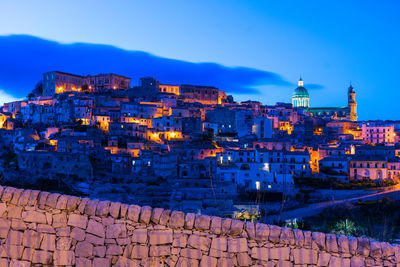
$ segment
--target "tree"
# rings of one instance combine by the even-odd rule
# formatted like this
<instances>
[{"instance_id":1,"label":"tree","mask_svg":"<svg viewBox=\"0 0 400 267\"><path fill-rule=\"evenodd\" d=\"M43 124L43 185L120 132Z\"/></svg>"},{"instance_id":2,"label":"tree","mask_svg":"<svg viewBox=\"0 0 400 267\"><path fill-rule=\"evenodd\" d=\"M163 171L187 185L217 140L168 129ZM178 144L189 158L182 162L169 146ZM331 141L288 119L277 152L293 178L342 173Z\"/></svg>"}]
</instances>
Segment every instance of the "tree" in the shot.
<instances>
[{"instance_id":1,"label":"tree","mask_svg":"<svg viewBox=\"0 0 400 267\"><path fill-rule=\"evenodd\" d=\"M34 96L39 96L43 95L43 83L41 79L39 82L38 81L31 93L32 94L36 95ZM29 95L28 96L29 98Z\"/></svg>"},{"instance_id":2,"label":"tree","mask_svg":"<svg viewBox=\"0 0 400 267\"><path fill-rule=\"evenodd\" d=\"M29 93L27 97L29 101L30 100L34 97L35 97L35 94L31 92L32 93Z\"/></svg>"}]
</instances>

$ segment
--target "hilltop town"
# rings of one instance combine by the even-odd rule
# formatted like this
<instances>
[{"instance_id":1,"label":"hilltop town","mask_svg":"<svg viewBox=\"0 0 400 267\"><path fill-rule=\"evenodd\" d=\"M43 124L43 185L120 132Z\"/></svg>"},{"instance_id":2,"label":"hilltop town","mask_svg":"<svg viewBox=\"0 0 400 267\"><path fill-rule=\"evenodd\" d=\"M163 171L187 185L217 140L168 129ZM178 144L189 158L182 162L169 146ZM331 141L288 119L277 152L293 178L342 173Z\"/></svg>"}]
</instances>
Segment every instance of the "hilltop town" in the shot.
<instances>
[{"instance_id":1,"label":"hilltop town","mask_svg":"<svg viewBox=\"0 0 400 267\"><path fill-rule=\"evenodd\" d=\"M111 200L219 216L261 220L268 214L275 214L316 202L348 197L367 188L386 188L397 183L400 173L399 121L357 121L356 91L351 84L342 90L348 102L342 107L310 107L310 96L301 78L291 98L291 103L279 103L268 105L255 101L235 102L233 97L213 86L178 84L165 84L152 77L140 78L138 85L131 87L132 79L116 74L103 74L83 76L56 71L46 72L27 99L4 104L0 111L1 179L2 184Z\"/></svg>"}]
</instances>

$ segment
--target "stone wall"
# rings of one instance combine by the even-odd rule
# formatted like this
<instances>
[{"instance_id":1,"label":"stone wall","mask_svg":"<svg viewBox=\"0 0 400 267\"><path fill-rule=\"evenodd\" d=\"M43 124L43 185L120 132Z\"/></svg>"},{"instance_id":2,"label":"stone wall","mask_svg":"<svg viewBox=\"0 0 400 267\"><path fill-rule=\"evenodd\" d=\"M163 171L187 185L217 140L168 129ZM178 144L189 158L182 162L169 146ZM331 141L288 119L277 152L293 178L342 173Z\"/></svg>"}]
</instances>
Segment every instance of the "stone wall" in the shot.
<instances>
[{"instance_id":1,"label":"stone wall","mask_svg":"<svg viewBox=\"0 0 400 267\"><path fill-rule=\"evenodd\" d=\"M372 241L367 239L296 230L275 226L207 216L155 208L102 201L37 191L0 187L0 266L38 266L42 265L110 266L272 266L400 266L400 246Z\"/></svg>"}]
</instances>

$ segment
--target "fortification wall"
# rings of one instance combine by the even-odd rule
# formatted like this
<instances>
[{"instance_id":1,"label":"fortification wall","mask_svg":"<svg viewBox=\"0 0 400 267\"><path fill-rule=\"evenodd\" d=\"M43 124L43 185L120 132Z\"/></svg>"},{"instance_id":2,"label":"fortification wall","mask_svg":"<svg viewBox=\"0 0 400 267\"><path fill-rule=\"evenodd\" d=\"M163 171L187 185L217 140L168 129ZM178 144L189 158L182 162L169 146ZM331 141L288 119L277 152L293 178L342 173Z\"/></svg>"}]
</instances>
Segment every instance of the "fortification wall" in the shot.
<instances>
[{"instance_id":1,"label":"fortification wall","mask_svg":"<svg viewBox=\"0 0 400 267\"><path fill-rule=\"evenodd\" d=\"M102 201L37 191L0 186L0 266L38 266L42 265L110 266L255 266L400 266L400 247L386 243L371 241L367 239L296 230L275 226L207 216L155 208Z\"/></svg>"}]
</instances>

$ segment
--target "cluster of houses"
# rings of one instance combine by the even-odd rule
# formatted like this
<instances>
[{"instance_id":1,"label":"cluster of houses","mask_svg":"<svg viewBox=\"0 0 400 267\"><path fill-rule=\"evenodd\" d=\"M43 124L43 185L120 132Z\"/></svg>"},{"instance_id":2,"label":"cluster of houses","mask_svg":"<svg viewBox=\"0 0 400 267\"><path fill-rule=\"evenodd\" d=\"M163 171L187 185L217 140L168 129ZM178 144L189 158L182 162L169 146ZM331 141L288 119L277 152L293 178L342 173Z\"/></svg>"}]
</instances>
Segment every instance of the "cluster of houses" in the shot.
<instances>
[{"instance_id":1,"label":"cluster of houses","mask_svg":"<svg viewBox=\"0 0 400 267\"><path fill-rule=\"evenodd\" d=\"M130 78L114 74L101 74L94 76L82 76L55 71L43 73L43 81L40 89L41 95L30 95L29 99L3 104L0 115L0 134L3 145L10 148L16 153L18 170L31 174L25 178L33 182L39 177L50 175L83 184L92 184L108 177L122 177L131 183L148 180L148 185L155 186L163 181L170 185L171 192L162 200L172 208L200 211L217 208L227 210L238 203L239 196L247 192L294 194L296 178L333 178L345 183L357 180L373 180L396 179L400 176L400 152L399 139L400 121L377 121L357 122L354 87L349 88L349 107L326 111L322 108L308 108L297 103L309 103L302 81L299 85L302 95L296 94L295 104L285 103L265 105L257 101L234 102L233 97L213 86L162 84L153 77L140 78L138 85L132 87Z\"/></svg>"}]
</instances>

